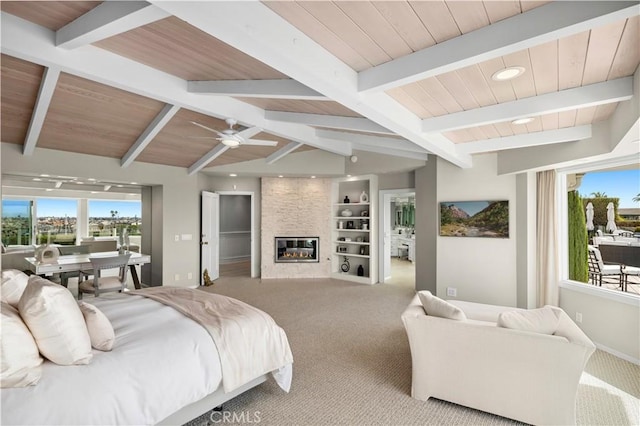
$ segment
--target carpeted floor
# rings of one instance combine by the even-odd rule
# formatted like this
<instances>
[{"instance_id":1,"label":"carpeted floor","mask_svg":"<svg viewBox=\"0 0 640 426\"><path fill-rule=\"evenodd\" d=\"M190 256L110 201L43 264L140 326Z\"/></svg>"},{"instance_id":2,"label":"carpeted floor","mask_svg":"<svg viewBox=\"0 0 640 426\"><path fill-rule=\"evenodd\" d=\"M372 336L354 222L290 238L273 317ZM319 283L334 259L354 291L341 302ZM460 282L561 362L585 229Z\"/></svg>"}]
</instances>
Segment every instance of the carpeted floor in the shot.
<instances>
[{"instance_id":1,"label":"carpeted floor","mask_svg":"<svg viewBox=\"0 0 640 426\"><path fill-rule=\"evenodd\" d=\"M411 374L411 361L407 338L400 317L413 295L413 290L407 286L387 285L369 286L334 280L262 280L246 278L222 278L205 290L238 298L267 312L286 330L294 357L294 373L291 393L285 393L271 380L224 404L222 413L201 416L188 426L258 423L266 425L370 425L453 424L468 425L515 424L511 420L446 402L432 399L424 402L410 398ZM640 367L597 350L591 359L581 381L578 396L578 424L599 425L631 425L640 423ZM457 372L451 371L453 381Z\"/></svg>"}]
</instances>

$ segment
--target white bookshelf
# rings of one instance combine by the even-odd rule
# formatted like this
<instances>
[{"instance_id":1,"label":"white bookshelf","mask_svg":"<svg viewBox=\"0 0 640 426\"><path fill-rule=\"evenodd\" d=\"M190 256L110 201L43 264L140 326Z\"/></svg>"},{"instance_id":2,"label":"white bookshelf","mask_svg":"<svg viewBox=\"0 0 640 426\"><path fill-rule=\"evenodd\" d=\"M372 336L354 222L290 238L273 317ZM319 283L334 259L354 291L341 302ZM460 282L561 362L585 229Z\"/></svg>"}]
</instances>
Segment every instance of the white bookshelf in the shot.
<instances>
[{"instance_id":1,"label":"white bookshelf","mask_svg":"<svg viewBox=\"0 0 640 426\"><path fill-rule=\"evenodd\" d=\"M376 215L373 209L377 204L377 176L370 175L356 177L334 179L332 194L334 202L332 206L333 213L331 226L332 236L332 277L367 284L374 284L378 282L377 275L377 250L376 237L372 229L376 229ZM350 267L346 273L342 269L346 257ZM352 216L345 216L341 214L344 209L351 210ZM358 275L358 266L362 266L363 272L362 277ZM364 190L367 199L361 201L361 195ZM345 197L349 197L350 203L344 202Z\"/></svg>"}]
</instances>

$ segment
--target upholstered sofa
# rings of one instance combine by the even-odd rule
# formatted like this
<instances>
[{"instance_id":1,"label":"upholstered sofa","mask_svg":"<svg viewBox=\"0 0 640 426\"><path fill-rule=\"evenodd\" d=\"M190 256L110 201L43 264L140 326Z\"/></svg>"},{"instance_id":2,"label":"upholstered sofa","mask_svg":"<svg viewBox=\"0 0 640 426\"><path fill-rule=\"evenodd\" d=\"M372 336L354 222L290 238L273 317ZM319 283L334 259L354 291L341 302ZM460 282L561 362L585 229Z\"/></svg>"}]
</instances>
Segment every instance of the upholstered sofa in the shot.
<instances>
[{"instance_id":1,"label":"upholstered sofa","mask_svg":"<svg viewBox=\"0 0 640 426\"><path fill-rule=\"evenodd\" d=\"M448 309L457 310L457 320L428 314L417 294L401 316L409 339L412 361L412 397L424 401L432 397L528 423L556 425L576 424L575 408L577 389L582 372L596 346L560 308L545 307L547 315L555 315L558 323L544 333L504 327L500 322L503 318L523 312L538 313L514 308L451 300Z\"/></svg>"}]
</instances>

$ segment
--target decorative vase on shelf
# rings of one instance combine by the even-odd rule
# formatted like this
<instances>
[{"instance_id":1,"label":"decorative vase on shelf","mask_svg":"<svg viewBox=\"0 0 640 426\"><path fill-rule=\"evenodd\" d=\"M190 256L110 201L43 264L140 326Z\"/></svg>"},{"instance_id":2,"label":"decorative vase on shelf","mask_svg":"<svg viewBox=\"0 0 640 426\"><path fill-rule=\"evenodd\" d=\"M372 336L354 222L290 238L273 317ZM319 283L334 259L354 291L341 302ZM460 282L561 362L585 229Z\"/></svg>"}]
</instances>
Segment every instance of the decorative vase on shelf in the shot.
<instances>
[{"instance_id":1,"label":"decorative vase on shelf","mask_svg":"<svg viewBox=\"0 0 640 426\"><path fill-rule=\"evenodd\" d=\"M350 200L348 196L345 196L344 201L343 199L343 203L350 203Z\"/></svg>"},{"instance_id":2,"label":"decorative vase on shelf","mask_svg":"<svg viewBox=\"0 0 640 426\"><path fill-rule=\"evenodd\" d=\"M364 269L362 265L359 265L357 269L357 276L364 276Z\"/></svg>"},{"instance_id":3,"label":"decorative vase on shelf","mask_svg":"<svg viewBox=\"0 0 640 426\"><path fill-rule=\"evenodd\" d=\"M353 212L349 209L345 209L341 211L341 216L348 217L352 216Z\"/></svg>"},{"instance_id":4,"label":"decorative vase on shelf","mask_svg":"<svg viewBox=\"0 0 640 426\"><path fill-rule=\"evenodd\" d=\"M361 191L363 192L360 195L360 203L367 203L369 200L368 196L365 191Z\"/></svg>"}]
</instances>

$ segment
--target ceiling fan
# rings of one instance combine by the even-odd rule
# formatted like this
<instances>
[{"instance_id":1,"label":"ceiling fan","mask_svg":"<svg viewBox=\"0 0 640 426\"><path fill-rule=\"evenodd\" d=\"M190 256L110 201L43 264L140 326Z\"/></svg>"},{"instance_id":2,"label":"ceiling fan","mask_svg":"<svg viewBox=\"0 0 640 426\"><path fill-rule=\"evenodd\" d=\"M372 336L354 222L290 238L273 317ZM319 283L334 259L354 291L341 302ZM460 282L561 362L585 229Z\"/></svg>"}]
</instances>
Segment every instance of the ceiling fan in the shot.
<instances>
[{"instance_id":1,"label":"ceiling fan","mask_svg":"<svg viewBox=\"0 0 640 426\"><path fill-rule=\"evenodd\" d=\"M263 130L258 127L250 127L244 130L240 131L235 130L234 127L237 123L236 119L228 118L225 121L230 128L220 131L208 127L194 121L191 121L192 124L214 133L218 135L218 137L205 137L219 140L224 145L230 148L236 148L241 145L275 146L279 143L274 141L251 139L251 137L261 132Z\"/></svg>"}]
</instances>

